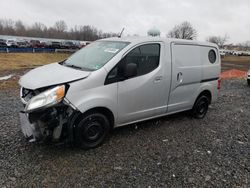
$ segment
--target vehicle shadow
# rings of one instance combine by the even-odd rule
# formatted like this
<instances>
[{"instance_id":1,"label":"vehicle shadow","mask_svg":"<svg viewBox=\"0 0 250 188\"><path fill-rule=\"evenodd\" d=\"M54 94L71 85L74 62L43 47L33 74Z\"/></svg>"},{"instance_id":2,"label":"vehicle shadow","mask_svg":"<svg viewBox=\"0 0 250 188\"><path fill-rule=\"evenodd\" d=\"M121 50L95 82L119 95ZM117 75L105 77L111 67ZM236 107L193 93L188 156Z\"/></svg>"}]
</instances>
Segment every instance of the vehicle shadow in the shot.
<instances>
[{"instance_id":1,"label":"vehicle shadow","mask_svg":"<svg viewBox=\"0 0 250 188\"><path fill-rule=\"evenodd\" d=\"M131 133L131 131L134 132L140 130L145 130L150 129L150 130L159 128L159 126L166 126L166 122L171 122L176 120L180 120L188 118L192 118L189 111L184 111L186 112L175 113L177 114L168 115L152 119L143 121L142 122L134 123L124 126L113 129L111 134L113 135L117 135L121 134L124 135L128 134L127 135Z\"/></svg>"},{"instance_id":2,"label":"vehicle shadow","mask_svg":"<svg viewBox=\"0 0 250 188\"><path fill-rule=\"evenodd\" d=\"M38 155L42 154L44 156L51 157L55 157L71 155L78 154L82 154L86 155L104 151L109 147L115 147L114 140L118 139L122 140L130 136L136 137L137 134L149 134L153 131L162 127L171 126L171 122L184 121L188 118L188 119L192 119L189 112L182 112L175 114L161 117L145 121L139 123L135 123L120 127L113 129L110 134L108 138L103 145L94 149L84 150L75 146L71 143L47 143L43 142L39 143L28 143L23 137L22 140L22 144L28 152L31 152ZM22 136L20 131L20 138Z\"/></svg>"}]
</instances>

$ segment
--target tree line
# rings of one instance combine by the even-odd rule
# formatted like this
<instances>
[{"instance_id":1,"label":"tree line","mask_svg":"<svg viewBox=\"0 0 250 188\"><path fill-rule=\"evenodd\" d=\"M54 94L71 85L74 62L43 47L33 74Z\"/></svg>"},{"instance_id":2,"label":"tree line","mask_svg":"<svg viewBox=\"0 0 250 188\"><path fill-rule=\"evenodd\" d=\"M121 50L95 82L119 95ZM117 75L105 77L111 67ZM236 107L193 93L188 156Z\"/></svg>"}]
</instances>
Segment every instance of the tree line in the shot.
<instances>
[{"instance_id":1,"label":"tree line","mask_svg":"<svg viewBox=\"0 0 250 188\"><path fill-rule=\"evenodd\" d=\"M75 40L92 41L103 38L113 37L118 35L117 33L107 32L103 32L99 29L93 26L88 25L84 25L76 26L72 28L68 28L68 27L65 21L61 20L56 21L54 25L50 27L49 27L42 23L38 22L36 22L30 26L28 26L20 20L14 21L11 19L0 19L0 35L10 35L19 36L32 37L47 38L64 39Z\"/></svg>"},{"instance_id":2,"label":"tree line","mask_svg":"<svg viewBox=\"0 0 250 188\"><path fill-rule=\"evenodd\" d=\"M197 38L198 34L197 30L192 26L190 22L186 21L173 27L173 29L168 32L167 37L172 38L186 39L190 40L194 40ZM226 34L223 36L210 36L206 38L206 41L217 44L219 47L219 48L223 49L226 45L228 49L229 48L234 49L236 46L238 50L246 51L250 50L250 41L248 41L234 45L232 44L228 44L229 39L230 37Z\"/></svg>"},{"instance_id":3,"label":"tree line","mask_svg":"<svg viewBox=\"0 0 250 188\"><path fill-rule=\"evenodd\" d=\"M114 37L118 36L118 33L107 32L103 32L95 27L88 25L81 25L77 26L77 25L72 28L68 28L68 27L65 21L61 20L56 21L53 26L49 27L42 23L36 22L30 26L28 26L20 20L14 21L10 19L0 19L0 35L10 35L32 37L47 38L64 39L75 40L92 41L103 38ZM197 30L193 27L191 23L187 21L185 21L177 25L176 25L168 32L167 37L171 38L175 38L193 40L197 38L198 34ZM213 43L217 44L220 48L224 48L225 44L228 42L229 36L225 35L226 36L209 36L206 40ZM237 45L243 50L250 50L250 40L245 42Z\"/></svg>"}]
</instances>

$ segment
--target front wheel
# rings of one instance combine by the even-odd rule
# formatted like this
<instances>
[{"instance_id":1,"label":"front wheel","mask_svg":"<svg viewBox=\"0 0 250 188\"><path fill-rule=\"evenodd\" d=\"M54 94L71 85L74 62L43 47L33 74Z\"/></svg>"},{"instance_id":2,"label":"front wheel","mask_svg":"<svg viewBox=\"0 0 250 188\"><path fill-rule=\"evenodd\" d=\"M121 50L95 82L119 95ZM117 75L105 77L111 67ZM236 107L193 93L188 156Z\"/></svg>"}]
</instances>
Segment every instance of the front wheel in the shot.
<instances>
[{"instance_id":1,"label":"front wheel","mask_svg":"<svg viewBox=\"0 0 250 188\"><path fill-rule=\"evenodd\" d=\"M76 124L75 131L75 139L77 146L79 146L84 149L89 149L97 147L102 144L105 139L107 136L110 130L110 123L107 117L104 115L98 112L94 112L84 115L84 117Z\"/></svg>"},{"instance_id":2,"label":"front wheel","mask_svg":"<svg viewBox=\"0 0 250 188\"><path fill-rule=\"evenodd\" d=\"M199 97L196 101L193 107L192 112L192 116L197 119L201 119L204 118L208 110L209 104L209 100L207 96L203 95Z\"/></svg>"}]
</instances>

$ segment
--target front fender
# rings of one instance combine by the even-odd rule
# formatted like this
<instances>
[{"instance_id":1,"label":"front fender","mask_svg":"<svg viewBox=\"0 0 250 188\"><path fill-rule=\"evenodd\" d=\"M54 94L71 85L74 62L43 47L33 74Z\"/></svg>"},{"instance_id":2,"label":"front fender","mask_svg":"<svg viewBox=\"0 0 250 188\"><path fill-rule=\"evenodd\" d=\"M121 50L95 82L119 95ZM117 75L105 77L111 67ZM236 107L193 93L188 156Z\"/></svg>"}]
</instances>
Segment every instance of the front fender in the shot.
<instances>
[{"instance_id":1,"label":"front fender","mask_svg":"<svg viewBox=\"0 0 250 188\"><path fill-rule=\"evenodd\" d=\"M83 113L91 109L99 107L103 107L109 109L113 114L115 122L117 119L117 84L115 83L113 84L105 85L85 90L71 91L69 89L69 91L66 96L66 98L76 109L82 113Z\"/></svg>"}]
</instances>

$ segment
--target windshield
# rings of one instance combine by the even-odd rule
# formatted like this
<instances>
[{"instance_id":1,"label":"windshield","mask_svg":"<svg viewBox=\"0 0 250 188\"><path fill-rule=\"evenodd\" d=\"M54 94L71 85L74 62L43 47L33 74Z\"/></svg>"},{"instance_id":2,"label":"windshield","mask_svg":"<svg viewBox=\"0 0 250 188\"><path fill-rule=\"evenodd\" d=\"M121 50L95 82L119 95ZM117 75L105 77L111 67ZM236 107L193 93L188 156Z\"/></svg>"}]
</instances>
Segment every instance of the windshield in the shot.
<instances>
[{"instance_id":1,"label":"windshield","mask_svg":"<svg viewBox=\"0 0 250 188\"><path fill-rule=\"evenodd\" d=\"M64 63L66 66L77 67L78 67L85 70L92 71L100 69L102 67L118 53L125 47L130 43L126 42L106 41L99 41L92 43L85 47L80 50L68 58Z\"/></svg>"}]
</instances>

